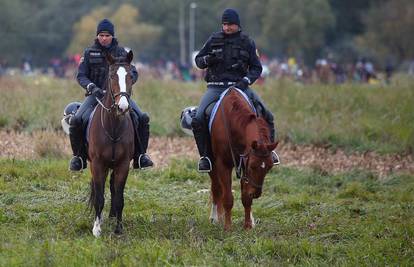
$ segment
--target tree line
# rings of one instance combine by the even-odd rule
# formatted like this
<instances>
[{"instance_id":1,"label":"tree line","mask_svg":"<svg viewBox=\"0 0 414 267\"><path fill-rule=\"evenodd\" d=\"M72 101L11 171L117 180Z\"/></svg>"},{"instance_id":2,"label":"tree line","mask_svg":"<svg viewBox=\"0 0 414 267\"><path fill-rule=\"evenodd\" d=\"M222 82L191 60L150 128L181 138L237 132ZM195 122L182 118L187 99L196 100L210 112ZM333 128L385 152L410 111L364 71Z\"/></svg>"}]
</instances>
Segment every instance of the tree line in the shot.
<instances>
[{"instance_id":1,"label":"tree line","mask_svg":"<svg viewBox=\"0 0 414 267\"><path fill-rule=\"evenodd\" d=\"M130 47L140 60L150 62L161 60L171 60L178 61L180 57L180 26L182 28L186 50L188 52L190 29L190 12L195 12L194 30L194 47L199 50L212 32L220 30L221 14L225 7L232 7L238 9L241 19L242 29L255 39L259 51L269 57L297 57L312 65L317 58L330 56L341 62L351 62L360 57L368 57L381 63L391 59L395 64L414 59L414 40L412 30L414 26L414 0L262 0L258 1L244 0L212 0L208 1L192 0L127 0L123 1L95 0L84 1L78 0L1 0L0 5L0 19L2 42L0 42L0 60L6 60L11 65L20 65L22 57L31 57L35 65L46 65L51 57L59 57L82 52L85 47L92 43L96 32L96 25L99 20L106 17L114 21L116 28L116 35L120 40L122 45Z\"/></svg>"}]
</instances>

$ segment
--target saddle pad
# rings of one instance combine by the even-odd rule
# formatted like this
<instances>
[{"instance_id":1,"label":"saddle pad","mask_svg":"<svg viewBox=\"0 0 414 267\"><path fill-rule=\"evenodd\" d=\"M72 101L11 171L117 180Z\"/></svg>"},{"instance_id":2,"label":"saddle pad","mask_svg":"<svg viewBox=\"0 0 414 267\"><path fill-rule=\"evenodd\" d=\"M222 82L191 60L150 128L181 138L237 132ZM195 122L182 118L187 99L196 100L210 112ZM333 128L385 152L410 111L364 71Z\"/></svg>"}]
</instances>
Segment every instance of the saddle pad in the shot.
<instances>
[{"instance_id":1,"label":"saddle pad","mask_svg":"<svg viewBox=\"0 0 414 267\"><path fill-rule=\"evenodd\" d=\"M86 135L85 139L87 142L88 144L89 142L88 138L91 124L92 119L97 108L97 106L95 106L95 107L91 113L88 119L88 121L86 129Z\"/></svg>"},{"instance_id":2,"label":"saddle pad","mask_svg":"<svg viewBox=\"0 0 414 267\"><path fill-rule=\"evenodd\" d=\"M220 104L222 100L229 90L231 88L229 88L222 92L219 99L214 106L209 120L209 131L211 134L212 124L213 122L217 111ZM232 88L235 89L244 97L244 98L249 104L253 112L256 113L256 109L255 108L246 94L241 90L237 88Z\"/></svg>"}]
</instances>

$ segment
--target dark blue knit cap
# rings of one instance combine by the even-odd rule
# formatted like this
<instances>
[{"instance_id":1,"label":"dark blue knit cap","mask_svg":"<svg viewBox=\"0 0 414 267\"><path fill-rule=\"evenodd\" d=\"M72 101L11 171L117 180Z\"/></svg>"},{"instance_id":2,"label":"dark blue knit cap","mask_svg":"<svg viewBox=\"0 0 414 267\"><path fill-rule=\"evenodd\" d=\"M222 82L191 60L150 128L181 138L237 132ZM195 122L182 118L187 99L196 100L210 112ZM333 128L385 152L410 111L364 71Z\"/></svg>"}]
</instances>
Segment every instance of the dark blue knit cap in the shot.
<instances>
[{"instance_id":1,"label":"dark blue knit cap","mask_svg":"<svg viewBox=\"0 0 414 267\"><path fill-rule=\"evenodd\" d=\"M107 32L113 36L114 36L114 26L111 21L110 21L107 19L102 19L104 20L100 21L97 27L97 35L102 32Z\"/></svg>"},{"instance_id":2,"label":"dark blue knit cap","mask_svg":"<svg viewBox=\"0 0 414 267\"><path fill-rule=\"evenodd\" d=\"M240 26L240 21L239 16L236 10L229 8L227 9L225 9L222 16L222 24L228 23L229 24L235 24L239 26Z\"/></svg>"}]
</instances>

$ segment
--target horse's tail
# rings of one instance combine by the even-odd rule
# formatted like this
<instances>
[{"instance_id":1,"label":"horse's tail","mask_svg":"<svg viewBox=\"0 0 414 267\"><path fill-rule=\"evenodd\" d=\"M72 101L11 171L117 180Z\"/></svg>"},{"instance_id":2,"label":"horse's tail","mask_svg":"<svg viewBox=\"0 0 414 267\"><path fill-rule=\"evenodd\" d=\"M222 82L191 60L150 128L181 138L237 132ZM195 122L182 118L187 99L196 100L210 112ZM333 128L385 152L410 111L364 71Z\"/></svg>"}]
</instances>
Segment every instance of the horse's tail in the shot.
<instances>
[{"instance_id":1,"label":"horse's tail","mask_svg":"<svg viewBox=\"0 0 414 267\"><path fill-rule=\"evenodd\" d=\"M88 205L87 205L90 213L93 209L95 204L96 198L95 190L93 185L93 181L91 178L90 185L90 192L88 201Z\"/></svg>"}]
</instances>

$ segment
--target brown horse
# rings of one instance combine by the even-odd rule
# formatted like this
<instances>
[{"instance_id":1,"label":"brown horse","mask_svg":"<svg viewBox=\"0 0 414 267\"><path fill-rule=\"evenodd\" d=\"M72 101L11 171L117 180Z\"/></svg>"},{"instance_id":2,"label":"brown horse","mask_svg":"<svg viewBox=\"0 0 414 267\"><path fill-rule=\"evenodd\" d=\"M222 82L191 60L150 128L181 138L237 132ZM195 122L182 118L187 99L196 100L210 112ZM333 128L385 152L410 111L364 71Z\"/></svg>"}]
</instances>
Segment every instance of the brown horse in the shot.
<instances>
[{"instance_id":1,"label":"brown horse","mask_svg":"<svg viewBox=\"0 0 414 267\"><path fill-rule=\"evenodd\" d=\"M248 103L240 93L235 89L231 88L223 98L221 103L217 111L212 125L211 135L212 149L214 158L213 163L213 169L209 174L211 179L212 207L210 217L211 221L215 223L224 219L224 230L231 230L231 210L233 206L232 181L231 175L233 167L237 167L236 172L240 178L241 190L241 197L245 212L244 229L251 229L255 224L251 207L254 198L260 197L265 176L272 167L272 158L271 153L276 147L278 143L271 143L269 137L269 130L267 124L263 118L259 117L253 112Z\"/></svg>"},{"instance_id":2,"label":"brown horse","mask_svg":"<svg viewBox=\"0 0 414 267\"><path fill-rule=\"evenodd\" d=\"M91 122L88 138L89 142L88 147L88 154L90 161L90 166L92 177L91 186L90 205L94 207L95 211L95 219L93 229L94 236L98 237L101 233L101 225L103 222L102 212L104 205L104 193L106 178L110 169L112 169L110 180L111 202L109 217L116 217L117 223L115 229L115 233L120 234L122 231L122 214L124 203L123 193L129 171L130 162L133 157L134 149L134 131L132 121L129 112L129 100L132 89L131 63L133 54L131 50L125 58L114 58L109 54L105 55L109 65L109 70L105 85L103 89L106 90L104 98L97 107Z\"/></svg>"}]
</instances>

